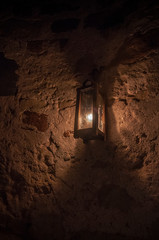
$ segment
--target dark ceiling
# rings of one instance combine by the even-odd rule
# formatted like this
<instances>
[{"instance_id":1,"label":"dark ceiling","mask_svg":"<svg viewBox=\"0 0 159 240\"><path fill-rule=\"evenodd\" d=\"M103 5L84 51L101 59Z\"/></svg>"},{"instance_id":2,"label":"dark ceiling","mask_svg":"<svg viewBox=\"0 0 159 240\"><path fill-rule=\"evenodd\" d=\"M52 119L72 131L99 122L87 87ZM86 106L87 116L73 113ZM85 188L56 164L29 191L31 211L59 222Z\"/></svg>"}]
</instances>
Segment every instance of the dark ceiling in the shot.
<instances>
[{"instance_id":1,"label":"dark ceiling","mask_svg":"<svg viewBox=\"0 0 159 240\"><path fill-rule=\"evenodd\" d=\"M111 14L111 21L113 25L115 21L116 22L122 22L124 18L128 15L132 13L140 8L149 8L153 6L158 1L154 0L7 0L2 3L1 4L0 13L2 13L7 10L12 12L14 16L19 17L28 17L32 16L35 9L41 15L52 15L68 11L75 11L83 8L88 9L93 8L98 11L100 11L104 10L105 13L110 17ZM92 18L88 19L87 25L90 25L92 21L97 18ZM97 24L98 26L98 21Z\"/></svg>"}]
</instances>

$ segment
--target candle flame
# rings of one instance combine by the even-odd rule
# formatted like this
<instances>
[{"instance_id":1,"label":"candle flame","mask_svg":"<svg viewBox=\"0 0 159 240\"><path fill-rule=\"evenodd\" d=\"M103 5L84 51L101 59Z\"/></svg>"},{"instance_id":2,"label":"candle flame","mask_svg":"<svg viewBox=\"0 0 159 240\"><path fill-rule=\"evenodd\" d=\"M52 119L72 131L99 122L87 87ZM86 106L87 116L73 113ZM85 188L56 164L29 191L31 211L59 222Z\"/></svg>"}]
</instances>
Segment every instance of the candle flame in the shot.
<instances>
[{"instance_id":1,"label":"candle flame","mask_svg":"<svg viewBox=\"0 0 159 240\"><path fill-rule=\"evenodd\" d=\"M88 114L87 117L86 117L89 122L91 122L93 119L93 114Z\"/></svg>"}]
</instances>

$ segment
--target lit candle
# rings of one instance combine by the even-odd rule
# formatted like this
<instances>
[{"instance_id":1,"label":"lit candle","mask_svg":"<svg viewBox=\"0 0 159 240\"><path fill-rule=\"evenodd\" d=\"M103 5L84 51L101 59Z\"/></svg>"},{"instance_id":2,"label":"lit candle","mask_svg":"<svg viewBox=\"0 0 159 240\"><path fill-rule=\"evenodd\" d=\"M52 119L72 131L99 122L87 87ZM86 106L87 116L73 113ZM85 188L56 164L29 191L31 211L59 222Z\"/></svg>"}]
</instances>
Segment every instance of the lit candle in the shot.
<instances>
[{"instance_id":1,"label":"lit candle","mask_svg":"<svg viewBox=\"0 0 159 240\"><path fill-rule=\"evenodd\" d=\"M91 122L93 119L93 114L88 114L86 117L89 122Z\"/></svg>"}]
</instances>

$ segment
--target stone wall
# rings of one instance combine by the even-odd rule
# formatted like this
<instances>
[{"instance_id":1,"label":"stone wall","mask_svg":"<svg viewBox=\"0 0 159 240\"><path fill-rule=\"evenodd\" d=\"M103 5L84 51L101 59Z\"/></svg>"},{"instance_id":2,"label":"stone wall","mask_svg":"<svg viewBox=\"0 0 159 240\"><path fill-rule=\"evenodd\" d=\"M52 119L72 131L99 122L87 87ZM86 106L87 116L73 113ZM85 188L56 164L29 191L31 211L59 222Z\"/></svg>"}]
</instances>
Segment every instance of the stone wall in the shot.
<instances>
[{"instance_id":1,"label":"stone wall","mask_svg":"<svg viewBox=\"0 0 159 240\"><path fill-rule=\"evenodd\" d=\"M127 1L112 1L54 2L48 1L29 1L24 5L17 1L9 5L4 3L0 17L0 169L0 238L4 240L61 240L134 239L158 239L159 235L158 225L159 220L159 117L159 6L153 1L134 1L132 5ZM106 101L106 125L107 137L106 141L89 141L85 145L81 139L73 139L76 96L76 89L87 79L92 79L99 82Z\"/></svg>"}]
</instances>

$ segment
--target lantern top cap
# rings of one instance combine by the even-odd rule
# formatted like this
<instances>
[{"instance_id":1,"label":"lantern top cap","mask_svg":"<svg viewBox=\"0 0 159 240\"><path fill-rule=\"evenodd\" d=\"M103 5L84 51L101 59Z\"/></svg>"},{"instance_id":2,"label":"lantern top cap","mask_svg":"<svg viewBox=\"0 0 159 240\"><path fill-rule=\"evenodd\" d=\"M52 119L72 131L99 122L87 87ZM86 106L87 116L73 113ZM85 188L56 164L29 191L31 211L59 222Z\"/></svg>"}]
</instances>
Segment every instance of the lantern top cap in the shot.
<instances>
[{"instance_id":1,"label":"lantern top cap","mask_svg":"<svg viewBox=\"0 0 159 240\"><path fill-rule=\"evenodd\" d=\"M88 79L84 81L83 86L84 87L90 87L94 85L94 82L92 80L88 80Z\"/></svg>"}]
</instances>

